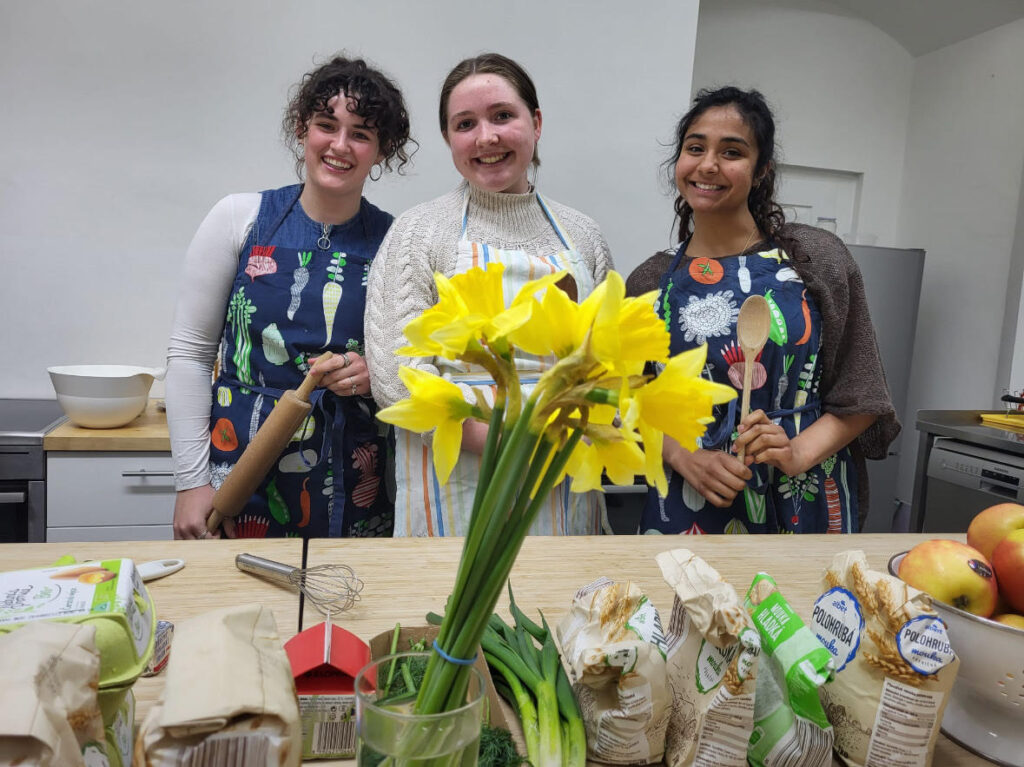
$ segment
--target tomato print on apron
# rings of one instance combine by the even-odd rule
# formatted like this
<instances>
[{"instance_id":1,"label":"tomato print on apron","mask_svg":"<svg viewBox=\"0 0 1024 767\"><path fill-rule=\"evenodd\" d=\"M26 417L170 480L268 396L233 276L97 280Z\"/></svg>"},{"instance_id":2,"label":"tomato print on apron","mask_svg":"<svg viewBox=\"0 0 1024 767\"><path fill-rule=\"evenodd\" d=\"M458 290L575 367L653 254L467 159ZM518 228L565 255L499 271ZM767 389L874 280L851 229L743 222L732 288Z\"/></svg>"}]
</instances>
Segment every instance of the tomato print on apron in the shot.
<instances>
[{"instance_id":1,"label":"tomato print on apron","mask_svg":"<svg viewBox=\"0 0 1024 767\"><path fill-rule=\"evenodd\" d=\"M468 529L473 500L480 474L480 457L463 449L447 483L442 485L435 473L431 447L419 434L396 428L396 471L395 536L463 536ZM541 196L537 194L536 199L565 249L549 255L534 255L518 250L507 250L468 240L469 192L467 187L463 205L462 235L459 242L455 273L463 273L474 267L484 268L491 263L504 264L503 288L506 304L512 300L523 285L544 275L566 269L575 281L578 301L584 299L595 288L593 276L574 247L570 238ZM604 507L599 493L570 493L568 480L555 487L529 530L531 534L553 535L572 534L580 535L600 533ZM494 381L486 371L477 366L438 357L433 359L440 373L454 382L482 388L493 395ZM539 379L540 374L555 364L555 357L539 357L517 351L515 361L525 398Z\"/></svg>"}]
</instances>

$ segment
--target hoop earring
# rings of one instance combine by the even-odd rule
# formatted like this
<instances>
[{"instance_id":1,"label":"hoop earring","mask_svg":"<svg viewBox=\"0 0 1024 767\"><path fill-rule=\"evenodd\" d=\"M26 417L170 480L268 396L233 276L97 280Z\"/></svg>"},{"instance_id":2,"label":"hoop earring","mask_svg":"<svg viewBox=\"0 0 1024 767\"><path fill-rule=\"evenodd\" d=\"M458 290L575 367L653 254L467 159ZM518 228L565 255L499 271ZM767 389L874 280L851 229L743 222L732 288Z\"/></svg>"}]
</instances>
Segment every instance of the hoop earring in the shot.
<instances>
[{"instance_id":1,"label":"hoop earring","mask_svg":"<svg viewBox=\"0 0 1024 767\"><path fill-rule=\"evenodd\" d=\"M375 163L371 168L368 175L371 181L377 182L382 178L383 172L383 166L379 163ZM378 172L375 178L372 171L376 168Z\"/></svg>"}]
</instances>

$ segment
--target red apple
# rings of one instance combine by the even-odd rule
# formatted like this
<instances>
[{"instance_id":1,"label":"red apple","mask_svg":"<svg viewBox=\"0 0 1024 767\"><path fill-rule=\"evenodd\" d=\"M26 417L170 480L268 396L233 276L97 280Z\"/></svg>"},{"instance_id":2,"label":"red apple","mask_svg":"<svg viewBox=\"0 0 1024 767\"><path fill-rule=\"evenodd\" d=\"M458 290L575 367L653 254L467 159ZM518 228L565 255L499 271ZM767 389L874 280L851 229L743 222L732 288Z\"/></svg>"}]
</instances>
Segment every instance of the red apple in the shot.
<instances>
[{"instance_id":1,"label":"red apple","mask_svg":"<svg viewBox=\"0 0 1024 767\"><path fill-rule=\"evenodd\" d=\"M1024 630L1024 615L1008 613L992 616L992 620L993 620L1018 629Z\"/></svg>"},{"instance_id":2,"label":"red apple","mask_svg":"<svg viewBox=\"0 0 1024 767\"><path fill-rule=\"evenodd\" d=\"M974 614L987 617L993 613L998 599L998 588L992 565L981 553L971 546L951 540L935 539L916 544L904 557L899 567L899 577L912 586L927 593L937 600Z\"/></svg>"},{"instance_id":3,"label":"red apple","mask_svg":"<svg viewBox=\"0 0 1024 767\"><path fill-rule=\"evenodd\" d=\"M987 558L991 560L996 546L1013 530L1024 529L1024 505L1013 503L1002 503L987 508L980 512L972 519L967 532L967 543L978 550Z\"/></svg>"},{"instance_id":4,"label":"red apple","mask_svg":"<svg viewBox=\"0 0 1024 767\"><path fill-rule=\"evenodd\" d=\"M999 584L999 592L1003 599L1017 612L1024 612L1024 529L1018 529L1010 532L995 548L992 558L992 562Z\"/></svg>"}]
</instances>

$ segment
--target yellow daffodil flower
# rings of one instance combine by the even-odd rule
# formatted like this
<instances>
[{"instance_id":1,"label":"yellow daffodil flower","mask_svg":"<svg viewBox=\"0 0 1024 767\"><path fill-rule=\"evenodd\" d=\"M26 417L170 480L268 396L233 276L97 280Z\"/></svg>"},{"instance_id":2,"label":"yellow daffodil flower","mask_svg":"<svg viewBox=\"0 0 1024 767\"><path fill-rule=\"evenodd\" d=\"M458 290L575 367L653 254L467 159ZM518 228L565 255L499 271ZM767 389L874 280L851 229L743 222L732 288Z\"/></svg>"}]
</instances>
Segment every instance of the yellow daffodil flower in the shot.
<instances>
[{"instance_id":1,"label":"yellow daffodil flower","mask_svg":"<svg viewBox=\"0 0 1024 767\"><path fill-rule=\"evenodd\" d=\"M586 300L597 304L594 314L591 343L593 352L598 359L609 368L623 374L635 374L648 361L665 362L669 354L669 335L662 320L653 309L654 292L639 297L625 298L625 284L617 272L609 272L605 282Z\"/></svg>"},{"instance_id":2,"label":"yellow daffodil flower","mask_svg":"<svg viewBox=\"0 0 1024 767\"><path fill-rule=\"evenodd\" d=\"M450 348L437 340L434 336L452 323L458 322L470 313L456 286L442 274L435 273L434 278L438 293L438 302L423 312L420 316L407 323L404 330L409 345L399 349L396 353L403 356L420 357L443 356L453 360L460 350L458 346ZM460 349L466 348L464 343ZM478 325L483 324L482 319Z\"/></svg>"},{"instance_id":3,"label":"yellow daffodil flower","mask_svg":"<svg viewBox=\"0 0 1024 767\"><path fill-rule=\"evenodd\" d=\"M633 483L635 475L644 473L645 465L644 454L638 444L640 437L634 433L607 426L587 429L587 437L577 445L566 466L566 471L573 479L570 489L574 492L585 492L591 490L601 490L602 476L605 472L614 484L629 485Z\"/></svg>"},{"instance_id":4,"label":"yellow daffodil flower","mask_svg":"<svg viewBox=\"0 0 1024 767\"><path fill-rule=\"evenodd\" d=\"M532 295L563 278L565 271L546 275L523 286L509 305L505 307L502 278L505 265L493 262L484 269L475 267L449 279L438 273L434 275L439 297L437 304L406 325L405 334L411 345L399 349L397 353L406 356L443 356L449 359L455 359L464 353L474 341L483 341L500 347L507 335L520 327L529 320L536 302Z\"/></svg>"},{"instance_id":5,"label":"yellow daffodil flower","mask_svg":"<svg viewBox=\"0 0 1024 767\"><path fill-rule=\"evenodd\" d=\"M625 427L638 429L644 441L648 478L657 481L660 470L654 467L661 464L661 433L670 435L685 448L691 450L703 433L707 424L713 422L712 405L726 403L737 395L732 387L709 381L700 377L706 360L706 344L672 357L659 376L645 385L631 392L629 403L623 416Z\"/></svg>"},{"instance_id":6,"label":"yellow daffodil flower","mask_svg":"<svg viewBox=\"0 0 1024 767\"><path fill-rule=\"evenodd\" d=\"M466 402L459 387L445 379L427 372L403 365L399 370L399 377L410 393L409 397L379 411L376 415L380 420L414 432L424 432L434 429L433 456L435 470L442 484L446 482L458 458L461 447L462 431L462 422L474 413L474 407Z\"/></svg>"}]
</instances>

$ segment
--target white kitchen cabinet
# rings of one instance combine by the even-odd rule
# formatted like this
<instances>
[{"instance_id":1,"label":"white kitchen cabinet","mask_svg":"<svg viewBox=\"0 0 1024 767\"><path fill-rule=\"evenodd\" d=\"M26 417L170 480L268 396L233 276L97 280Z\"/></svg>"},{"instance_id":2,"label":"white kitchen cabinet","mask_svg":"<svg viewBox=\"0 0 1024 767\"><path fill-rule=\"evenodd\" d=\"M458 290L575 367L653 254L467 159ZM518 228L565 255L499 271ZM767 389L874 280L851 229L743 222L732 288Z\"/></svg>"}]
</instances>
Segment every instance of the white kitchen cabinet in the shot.
<instances>
[{"instance_id":1,"label":"white kitchen cabinet","mask_svg":"<svg viewBox=\"0 0 1024 767\"><path fill-rule=\"evenodd\" d=\"M173 469L169 452L58 451L47 453L47 541L97 540L155 540L172 538L172 522L175 497Z\"/></svg>"}]
</instances>

